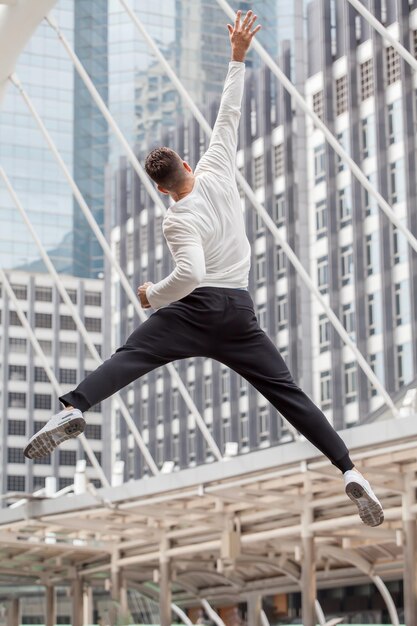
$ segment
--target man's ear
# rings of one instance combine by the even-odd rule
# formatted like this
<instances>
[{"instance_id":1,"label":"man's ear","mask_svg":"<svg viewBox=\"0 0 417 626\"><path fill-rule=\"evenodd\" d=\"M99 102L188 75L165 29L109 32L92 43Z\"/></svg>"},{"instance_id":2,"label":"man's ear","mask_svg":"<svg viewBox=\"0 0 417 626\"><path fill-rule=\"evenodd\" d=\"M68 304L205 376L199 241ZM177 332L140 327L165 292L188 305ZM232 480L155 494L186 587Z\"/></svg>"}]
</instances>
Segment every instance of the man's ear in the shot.
<instances>
[{"instance_id":1,"label":"man's ear","mask_svg":"<svg viewBox=\"0 0 417 626\"><path fill-rule=\"evenodd\" d=\"M190 173L192 173L192 169L190 165L185 161L183 161L183 165L186 170Z\"/></svg>"},{"instance_id":2,"label":"man's ear","mask_svg":"<svg viewBox=\"0 0 417 626\"><path fill-rule=\"evenodd\" d=\"M169 195L169 191L168 191L162 187L158 185L157 187L158 191L160 191L162 194Z\"/></svg>"}]
</instances>

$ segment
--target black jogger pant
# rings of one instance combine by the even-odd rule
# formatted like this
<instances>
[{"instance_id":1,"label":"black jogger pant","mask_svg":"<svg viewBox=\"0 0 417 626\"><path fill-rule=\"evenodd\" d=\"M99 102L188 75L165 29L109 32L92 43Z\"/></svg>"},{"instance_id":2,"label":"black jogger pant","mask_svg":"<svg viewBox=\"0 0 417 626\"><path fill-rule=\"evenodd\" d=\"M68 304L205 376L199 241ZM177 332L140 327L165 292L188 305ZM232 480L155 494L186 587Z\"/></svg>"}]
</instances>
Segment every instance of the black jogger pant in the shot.
<instances>
[{"instance_id":1,"label":"black jogger pant","mask_svg":"<svg viewBox=\"0 0 417 626\"><path fill-rule=\"evenodd\" d=\"M125 344L100 366L83 380L75 390L62 396L60 400L66 406L71 405L83 412L145 374L169 362L190 357L208 357L225 364L247 380L303 435L331 460L342 472L353 467L345 444L316 405L311 400L294 382L284 361L274 345L258 325L251 296L246 290L206 287L200 287L184 298L155 312L130 335Z\"/></svg>"}]
</instances>

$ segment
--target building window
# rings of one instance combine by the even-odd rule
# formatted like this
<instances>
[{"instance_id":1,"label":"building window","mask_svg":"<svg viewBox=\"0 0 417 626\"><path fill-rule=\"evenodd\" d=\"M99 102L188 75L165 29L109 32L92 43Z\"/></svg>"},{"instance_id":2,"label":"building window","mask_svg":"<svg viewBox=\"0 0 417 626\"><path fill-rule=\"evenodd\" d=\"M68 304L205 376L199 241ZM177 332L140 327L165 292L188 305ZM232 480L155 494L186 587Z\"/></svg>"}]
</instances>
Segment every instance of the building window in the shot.
<instances>
[{"instance_id":1,"label":"building window","mask_svg":"<svg viewBox=\"0 0 417 626\"><path fill-rule=\"evenodd\" d=\"M338 205L339 209L340 223L341 227L344 227L352 222L352 206L351 187L347 186L346 188L338 190Z\"/></svg>"},{"instance_id":2,"label":"building window","mask_svg":"<svg viewBox=\"0 0 417 626\"><path fill-rule=\"evenodd\" d=\"M407 384L412 381L414 375L413 370L412 349L412 345L410 341L408 343L401 345L396 346L396 354L397 382L397 386L400 387Z\"/></svg>"},{"instance_id":3,"label":"building window","mask_svg":"<svg viewBox=\"0 0 417 626\"><path fill-rule=\"evenodd\" d=\"M326 200L321 200L320 202L316 203L315 207L316 219L316 235L317 239L324 237L327 233L328 221L327 204Z\"/></svg>"},{"instance_id":4,"label":"building window","mask_svg":"<svg viewBox=\"0 0 417 626\"><path fill-rule=\"evenodd\" d=\"M85 326L88 332L101 332L101 318L97 318L87 317L85 319Z\"/></svg>"},{"instance_id":5,"label":"building window","mask_svg":"<svg viewBox=\"0 0 417 626\"><path fill-rule=\"evenodd\" d=\"M13 380L26 381L26 366L14 365L9 365L9 380Z\"/></svg>"},{"instance_id":6,"label":"building window","mask_svg":"<svg viewBox=\"0 0 417 626\"><path fill-rule=\"evenodd\" d=\"M26 406L26 395L25 393L13 392L9 392L8 395L8 407L13 408L25 408Z\"/></svg>"},{"instance_id":7,"label":"building window","mask_svg":"<svg viewBox=\"0 0 417 626\"><path fill-rule=\"evenodd\" d=\"M345 152L349 154L348 130L345 130L337 135L338 142ZM341 172L347 169L347 167L344 161L338 154L337 157L337 172Z\"/></svg>"},{"instance_id":8,"label":"building window","mask_svg":"<svg viewBox=\"0 0 417 626\"><path fill-rule=\"evenodd\" d=\"M10 337L9 340L9 348L11 352L18 353L25 353L27 348L27 340L23 338L18 338Z\"/></svg>"},{"instance_id":9,"label":"building window","mask_svg":"<svg viewBox=\"0 0 417 626\"><path fill-rule=\"evenodd\" d=\"M328 256L326 256L319 258L317 262L317 266L318 286L322 295L328 292L329 271L328 262Z\"/></svg>"},{"instance_id":10,"label":"building window","mask_svg":"<svg viewBox=\"0 0 417 626\"><path fill-rule=\"evenodd\" d=\"M21 326L21 324L20 320L16 311L12 310L10 310L9 313L9 325L12 326Z\"/></svg>"},{"instance_id":11,"label":"building window","mask_svg":"<svg viewBox=\"0 0 417 626\"><path fill-rule=\"evenodd\" d=\"M285 222L285 198L283 193L276 195L274 199L273 216L274 221L278 227L282 226Z\"/></svg>"},{"instance_id":12,"label":"building window","mask_svg":"<svg viewBox=\"0 0 417 626\"><path fill-rule=\"evenodd\" d=\"M26 487L25 476L20 476L11 475L7 476L7 488L8 492L24 492Z\"/></svg>"},{"instance_id":13,"label":"building window","mask_svg":"<svg viewBox=\"0 0 417 626\"><path fill-rule=\"evenodd\" d=\"M52 353L52 342L48 340L39 340L39 344L41 348L45 355L51 355Z\"/></svg>"},{"instance_id":14,"label":"building window","mask_svg":"<svg viewBox=\"0 0 417 626\"><path fill-rule=\"evenodd\" d=\"M326 314L321 314L319 317L319 343L320 353L324 352L328 350L330 346L330 323Z\"/></svg>"},{"instance_id":15,"label":"building window","mask_svg":"<svg viewBox=\"0 0 417 626\"><path fill-rule=\"evenodd\" d=\"M7 423L8 423L8 435L23 436L27 435L26 434L26 422L22 420L10 419L9 419Z\"/></svg>"},{"instance_id":16,"label":"building window","mask_svg":"<svg viewBox=\"0 0 417 626\"><path fill-rule=\"evenodd\" d=\"M392 47L394 46L390 46L385 49L386 59L387 85L389 86L399 80L401 76L400 57L397 51Z\"/></svg>"},{"instance_id":17,"label":"building window","mask_svg":"<svg viewBox=\"0 0 417 626\"><path fill-rule=\"evenodd\" d=\"M356 382L357 371L356 364L353 362L344 364L345 395L345 400L346 404L348 404L356 401L357 396L356 392L357 388L357 380Z\"/></svg>"},{"instance_id":18,"label":"building window","mask_svg":"<svg viewBox=\"0 0 417 626\"><path fill-rule=\"evenodd\" d=\"M248 381L242 377L240 377L239 382L239 393L240 397L247 396L248 394Z\"/></svg>"},{"instance_id":19,"label":"building window","mask_svg":"<svg viewBox=\"0 0 417 626\"><path fill-rule=\"evenodd\" d=\"M196 455L196 433L195 429L190 429L189 432L188 441L188 445L189 463L193 463L195 461Z\"/></svg>"},{"instance_id":20,"label":"building window","mask_svg":"<svg viewBox=\"0 0 417 626\"><path fill-rule=\"evenodd\" d=\"M260 214L256 211L255 211L253 215L254 219L255 235L257 238L265 234L265 225L263 219Z\"/></svg>"},{"instance_id":21,"label":"building window","mask_svg":"<svg viewBox=\"0 0 417 626\"><path fill-rule=\"evenodd\" d=\"M14 463L23 464L25 463L25 459L22 448L19 448L11 447L9 448L8 449L8 453L7 457L8 463Z\"/></svg>"},{"instance_id":22,"label":"building window","mask_svg":"<svg viewBox=\"0 0 417 626\"><path fill-rule=\"evenodd\" d=\"M278 296L277 301L277 327L279 331L283 330L287 327L288 323L288 300L287 295L281 295L283 296Z\"/></svg>"},{"instance_id":23,"label":"building window","mask_svg":"<svg viewBox=\"0 0 417 626\"><path fill-rule=\"evenodd\" d=\"M369 359L370 365L372 370L380 381L383 383L384 379L383 356L383 352L377 352L379 353L370 354ZM370 396L373 397L377 395L377 390L369 381L369 388Z\"/></svg>"},{"instance_id":24,"label":"building window","mask_svg":"<svg viewBox=\"0 0 417 626\"><path fill-rule=\"evenodd\" d=\"M274 159L275 177L279 177L284 175L285 171L284 152L284 143L279 144L274 146Z\"/></svg>"},{"instance_id":25,"label":"building window","mask_svg":"<svg viewBox=\"0 0 417 626\"><path fill-rule=\"evenodd\" d=\"M361 120L362 155L362 159L364 159L375 156L376 152L376 145L375 122L375 116L372 114L367 117Z\"/></svg>"},{"instance_id":26,"label":"building window","mask_svg":"<svg viewBox=\"0 0 417 626\"><path fill-rule=\"evenodd\" d=\"M284 252L282 248L277 246L276 250L275 259L275 266L276 275L277 279L283 278L285 276L286 266L286 257Z\"/></svg>"},{"instance_id":27,"label":"building window","mask_svg":"<svg viewBox=\"0 0 417 626\"><path fill-rule=\"evenodd\" d=\"M73 342L65 342L61 341L59 344L59 351L61 356L76 356L77 352L77 344Z\"/></svg>"},{"instance_id":28,"label":"building window","mask_svg":"<svg viewBox=\"0 0 417 626\"><path fill-rule=\"evenodd\" d=\"M73 484L73 480L72 478L64 477L60 477L58 481L58 486L59 490L60 490L72 485Z\"/></svg>"},{"instance_id":29,"label":"building window","mask_svg":"<svg viewBox=\"0 0 417 626\"><path fill-rule=\"evenodd\" d=\"M268 405L267 406L259 407L258 412L259 436L260 442L264 442L269 440L270 436L270 414Z\"/></svg>"},{"instance_id":30,"label":"building window","mask_svg":"<svg viewBox=\"0 0 417 626\"><path fill-rule=\"evenodd\" d=\"M314 170L315 184L319 184L321 182L325 180L325 171L326 155L325 144L321 144L321 145L314 148Z\"/></svg>"},{"instance_id":31,"label":"building window","mask_svg":"<svg viewBox=\"0 0 417 626\"><path fill-rule=\"evenodd\" d=\"M44 488L45 487L46 479L45 477L41 476L34 476L33 479L33 487L34 491L40 490Z\"/></svg>"},{"instance_id":32,"label":"building window","mask_svg":"<svg viewBox=\"0 0 417 626\"><path fill-rule=\"evenodd\" d=\"M320 406L322 410L328 410L331 406L331 398L332 400L331 391L331 371L327 370L320 373Z\"/></svg>"},{"instance_id":33,"label":"building window","mask_svg":"<svg viewBox=\"0 0 417 626\"><path fill-rule=\"evenodd\" d=\"M348 89L347 76L345 75L340 78L336 80L336 114L337 116L347 111L348 107Z\"/></svg>"},{"instance_id":34,"label":"building window","mask_svg":"<svg viewBox=\"0 0 417 626\"><path fill-rule=\"evenodd\" d=\"M34 464L37 465L50 465L51 463L51 456L50 454L46 456L40 458L34 459Z\"/></svg>"},{"instance_id":35,"label":"building window","mask_svg":"<svg viewBox=\"0 0 417 626\"><path fill-rule=\"evenodd\" d=\"M350 335L351 339L355 340L355 317L354 304L350 303L343 306L342 312L343 316L343 325L348 334Z\"/></svg>"},{"instance_id":36,"label":"building window","mask_svg":"<svg viewBox=\"0 0 417 626\"><path fill-rule=\"evenodd\" d=\"M264 158L262 154L261 156L254 158L254 186L256 190L264 186Z\"/></svg>"},{"instance_id":37,"label":"building window","mask_svg":"<svg viewBox=\"0 0 417 626\"><path fill-rule=\"evenodd\" d=\"M70 316L64 315L60 315L60 329L63 330L76 330L76 325L72 317Z\"/></svg>"},{"instance_id":38,"label":"building window","mask_svg":"<svg viewBox=\"0 0 417 626\"><path fill-rule=\"evenodd\" d=\"M381 292L376 292L372 294L368 294L367 299L368 321L369 335L373 335L378 334L382 332L381 303Z\"/></svg>"},{"instance_id":39,"label":"building window","mask_svg":"<svg viewBox=\"0 0 417 626\"><path fill-rule=\"evenodd\" d=\"M360 74L361 96L361 100L363 101L370 97L374 95L374 87L373 66L373 62L371 58L360 65Z\"/></svg>"},{"instance_id":40,"label":"building window","mask_svg":"<svg viewBox=\"0 0 417 626\"><path fill-rule=\"evenodd\" d=\"M409 286L408 279L394 284L394 321L396 326L404 325L410 323L410 307Z\"/></svg>"},{"instance_id":41,"label":"building window","mask_svg":"<svg viewBox=\"0 0 417 626\"><path fill-rule=\"evenodd\" d=\"M341 248L341 272L342 286L344 286L352 283L353 277L353 249L351 244L347 246Z\"/></svg>"},{"instance_id":42,"label":"building window","mask_svg":"<svg viewBox=\"0 0 417 626\"><path fill-rule=\"evenodd\" d=\"M388 105L388 139L390 144L394 144L403 140L403 128L402 107L402 103L401 99L398 99L392 103Z\"/></svg>"},{"instance_id":43,"label":"building window","mask_svg":"<svg viewBox=\"0 0 417 626\"><path fill-rule=\"evenodd\" d=\"M367 217L371 215L376 215L378 212L378 205L375 199L367 189L363 188L364 197L364 201L365 215ZM377 182L376 173L374 172L367 177L369 181L376 190L377 188Z\"/></svg>"},{"instance_id":44,"label":"building window","mask_svg":"<svg viewBox=\"0 0 417 626\"><path fill-rule=\"evenodd\" d=\"M70 466L74 466L76 463L76 451L68 450L59 450L59 464L61 465Z\"/></svg>"},{"instance_id":45,"label":"building window","mask_svg":"<svg viewBox=\"0 0 417 626\"><path fill-rule=\"evenodd\" d=\"M35 313L35 327L40 328L52 328L52 316L51 314L41 313Z\"/></svg>"},{"instance_id":46,"label":"building window","mask_svg":"<svg viewBox=\"0 0 417 626\"><path fill-rule=\"evenodd\" d=\"M18 300L27 300L27 286L23 285L15 284L11 284L11 287L14 292L15 295Z\"/></svg>"},{"instance_id":47,"label":"building window","mask_svg":"<svg viewBox=\"0 0 417 626\"><path fill-rule=\"evenodd\" d=\"M102 453L98 451L94 451L94 454L96 458L98 463L101 465L102 463ZM91 462L89 458L86 458L87 464L87 466L91 467L92 466ZM76 460L74 463L66 463L69 465L75 465ZM76 453L74 452L73 454L75 455Z\"/></svg>"},{"instance_id":48,"label":"building window","mask_svg":"<svg viewBox=\"0 0 417 626\"><path fill-rule=\"evenodd\" d=\"M87 423L85 431L85 434L88 439L99 440L101 440L102 436L102 429L101 425Z\"/></svg>"},{"instance_id":49,"label":"building window","mask_svg":"<svg viewBox=\"0 0 417 626\"><path fill-rule=\"evenodd\" d=\"M396 357L397 379L397 383L398 387L399 387L403 386L404 382L404 364L403 351L403 347L402 345L398 345L395 347L396 351Z\"/></svg>"},{"instance_id":50,"label":"building window","mask_svg":"<svg viewBox=\"0 0 417 626\"><path fill-rule=\"evenodd\" d=\"M102 302L101 297L101 293L99 292L89 291L85 291L84 298L84 304L90 306L94 306L101 307Z\"/></svg>"},{"instance_id":51,"label":"building window","mask_svg":"<svg viewBox=\"0 0 417 626\"><path fill-rule=\"evenodd\" d=\"M257 315L258 323L261 329L265 332L267 332L267 309L265 304L263 304L258 306Z\"/></svg>"},{"instance_id":52,"label":"building window","mask_svg":"<svg viewBox=\"0 0 417 626\"><path fill-rule=\"evenodd\" d=\"M127 262L132 261L133 261L133 233L127 233L126 238L126 258Z\"/></svg>"},{"instance_id":53,"label":"building window","mask_svg":"<svg viewBox=\"0 0 417 626\"><path fill-rule=\"evenodd\" d=\"M240 417L239 428L240 426L240 442L242 447L247 445L249 442L249 424L248 415L247 413L243 413Z\"/></svg>"},{"instance_id":54,"label":"building window","mask_svg":"<svg viewBox=\"0 0 417 626\"><path fill-rule=\"evenodd\" d=\"M51 408L51 396L48 394L34 394L34 408L37 409L43 409L50 410Z\"/></svg>"},{"instance_id":55,"label":"building window","mask_svg":"<svg viewBox=\"0 0 417 626\"><path fill-rule=\"evenodd\" d=\"M322 120L324 119L324 94L323 90L321 90L312 95L313 103L313 110L316 115Z\"/></svg>"},{"instance_id":56,"label":"building window","mask_svg":"<svg viewBox=\"0 0 417 626\"><path fill-rule=\"evenodd\" d=\"M399 203L404 202L405 198L405 184L404 163L404 159L402 158L397 161L389 164L390 186L390 198L391 204Z\"/></svg>"},{"instance_id":57,"label":"building window","mask_svg":"<svg viewBox=\"0 0 417 626\"><path fill-rule=\"evenodd\" d=\"M46 372L43 367L35 366L34 371L34 381L37 382L47 382L50 380L49 379Z\"/></svg>"},{"instance_id":58,"label":"building window","mask_svg":"<svg viewBox=\"0 0 417 626\"><path fill-rule=\"evenodd\" d=\"M52 302L52 288L48 287L40 286L36 286L35 291L35 300L38 301L48 302Z\"/></svg>"},{"instance_id":59,"label":"building window","mask_svg":"<svg viewBox=\"0 0 417 626\"><path fill-rule=\"evenodd\" d=\"M407 262L408 256L408 246L407 241L404 235L394 226L392 231L393 241L393 258L394 264L398 264Z\"/></svg>"},{"instance_id":60,"label":"building window","mask_svg":"<svg viewBox=\"0 0 417 626\"><path fill-rule=\"evenodd\" d=\"M368 276L379 273L380 269L379 250L379 234L377 230L373 234L366 236L366 268Z\"/></svg>"},{"instance_id":61,"label":"building window","mask_svg":"<svg viewBox=\"0 0 417 626\"><path fill-rule=\"evenodd\" d=\"M257 287L258 287L264 284L266 280L266 264L265 253L256 256L255 274Z\"/></svg>"},{"instance_id":62,"label":"building window","mask_svg":"<svg viewBox=\"0 0 417 626\"><path fill-rule=\"evenodd\" d=\"M222 402L228 400L230 393L230 378L229 371L226 369L222 369L221 372L221 386Z\"/></svg>"},{"instance_id":63,"label":"building window","mask_svg":"<svg viewBox=\"0 0 417 626\"><path fill-rule=\"evenodd\" d=\"M60 368L59 373L59 379L60 383L67 384L76 384L77 375L77 371L74 369L64 368Z\"/></svg>"}]
</instances>

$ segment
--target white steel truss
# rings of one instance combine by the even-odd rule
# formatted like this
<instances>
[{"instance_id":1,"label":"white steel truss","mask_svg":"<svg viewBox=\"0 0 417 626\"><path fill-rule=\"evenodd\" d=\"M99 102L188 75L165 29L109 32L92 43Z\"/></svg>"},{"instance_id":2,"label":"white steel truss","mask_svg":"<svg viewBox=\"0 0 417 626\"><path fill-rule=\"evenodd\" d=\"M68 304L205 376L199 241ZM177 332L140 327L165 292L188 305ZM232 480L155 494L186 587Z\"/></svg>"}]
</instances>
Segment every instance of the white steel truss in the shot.
<instances>
[{"instance_id":1,"label":"white steel truss","mask_svg":"<svg viewBox=\"0 0 417 626\"><path fill-rule=\"evenodd\" d=\"M237 170L236 179L255 209L259 213L275 240L282 248L284 252L307 287L320 303L327 316L344 343L351 349L359 365L371 383L378 391L386 404L391 410L394 416L398 414L397 410L389 394L375 374L355 343L351 338L342 324L314 283L296 255L281 234L275 223L257 198L255 194L241 173ZM212 129L202 114L158 47L126 0L119 1L159 61L180 95L187 105L205 133L210 137ZM282 75L301 100L304 107L313 115L298 92L277 66L280 77ZM323 125L330 137L332 143L337 143L337 150L342 150L340 145L327 128ZM255 39L253 44L260 45ZM377 193L372 187L373 195ZM262 47L263 52L270 58ZM234 12L230 9L234 18ZM321 125L321 120L317 118ZM351 160L345 152L347 158ZM391 208L387 205L391 212Z\"/></svg>"}]
</instances>

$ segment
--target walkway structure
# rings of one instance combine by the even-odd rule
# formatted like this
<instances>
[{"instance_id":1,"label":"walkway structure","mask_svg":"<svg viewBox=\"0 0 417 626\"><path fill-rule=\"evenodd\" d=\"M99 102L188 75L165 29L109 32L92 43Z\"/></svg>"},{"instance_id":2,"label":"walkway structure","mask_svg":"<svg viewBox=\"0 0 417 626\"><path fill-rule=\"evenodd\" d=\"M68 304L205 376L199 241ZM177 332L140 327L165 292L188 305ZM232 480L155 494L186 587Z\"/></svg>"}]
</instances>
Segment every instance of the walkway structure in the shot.
<instances>
[{"instance_id":1,"label":"walkway structure","mask_svg":"<svg viewBox=\"0 0 417 626\"><path fill-rule=\"evenodd\" d=\"M122 488L107 488L75 497L44 499L33 497L1 512L0 521L0 584L9 585L10 611L16 611L15 586L25 584L42 584L49 595L54 585L72 586L73 626L81 625L84 604L91 601L90 587L110 589L121 610L127 610L127 588L138 589L146 596L159 600L162 626L171 623L171 600L183 609L198 605L204 599L214 606L249 601L250 626L260 623L261 596L301 590L305 615L304 624L310 626L320 613L315 603L316 589L373 581L389 609L392 624L399 623L396 609L383 581L404 578L405 602L410 617L406 626L417 626L417 608L414 590L417 562L417 427L416 414L396 420L390 419L346 431L343 435L358 467L370 477L384 505L387 521L376 529L365 527L357 516L356 509L345 495L340 474L306 442L298 442L171 474L161 474L145 480L128 482ZM50 597L46 606L55 607Z\"/></svg>"}]
</instances>

